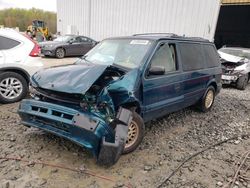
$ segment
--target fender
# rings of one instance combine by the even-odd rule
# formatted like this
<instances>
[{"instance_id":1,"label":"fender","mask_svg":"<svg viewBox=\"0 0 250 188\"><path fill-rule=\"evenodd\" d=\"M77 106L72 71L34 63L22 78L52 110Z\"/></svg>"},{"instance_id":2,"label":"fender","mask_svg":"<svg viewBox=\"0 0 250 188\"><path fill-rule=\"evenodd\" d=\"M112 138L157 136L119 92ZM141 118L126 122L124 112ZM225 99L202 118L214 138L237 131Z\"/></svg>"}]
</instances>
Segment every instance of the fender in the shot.
<instances>
[{"instance_id":1,"label":"fender","mask_svg":"<svg viewBox=\"0 0 250 188\"><path fill-rule=\"evenodd\" d=\"M4 68L0 68L0 72L4 72L9 71L15 72L20 74L24 77L28 84L30 81L30 77L29 73L25 70L21 68L17 67L2 67Z\"/></svg>"}]
</instances>

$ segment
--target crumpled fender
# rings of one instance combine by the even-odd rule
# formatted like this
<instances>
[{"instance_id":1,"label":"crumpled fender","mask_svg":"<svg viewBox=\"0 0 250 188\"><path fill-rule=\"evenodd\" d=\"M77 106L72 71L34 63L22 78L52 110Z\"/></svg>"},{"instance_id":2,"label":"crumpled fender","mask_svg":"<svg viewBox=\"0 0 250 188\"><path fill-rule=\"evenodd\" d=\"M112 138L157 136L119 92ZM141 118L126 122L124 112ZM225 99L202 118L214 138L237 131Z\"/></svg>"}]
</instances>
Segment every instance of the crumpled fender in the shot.
<instances>
[{"instance_id":1,"label":"crumpled fender","mask_svg":"<svg viewBox=\"0 0 250 188\"><path fill-rule=\"evenodd\" d=\"M122 77L122 78L115 82L109 85L107 88L108 91L110 96L112 97L113 103L116 108L116 109L124 104L134 102L140 103L138 97L139 97L137 91L140 84L139 83L140 79L139 78L140 72L139 74L139 69L133 69Z\"/></svg>"}]
</instances>

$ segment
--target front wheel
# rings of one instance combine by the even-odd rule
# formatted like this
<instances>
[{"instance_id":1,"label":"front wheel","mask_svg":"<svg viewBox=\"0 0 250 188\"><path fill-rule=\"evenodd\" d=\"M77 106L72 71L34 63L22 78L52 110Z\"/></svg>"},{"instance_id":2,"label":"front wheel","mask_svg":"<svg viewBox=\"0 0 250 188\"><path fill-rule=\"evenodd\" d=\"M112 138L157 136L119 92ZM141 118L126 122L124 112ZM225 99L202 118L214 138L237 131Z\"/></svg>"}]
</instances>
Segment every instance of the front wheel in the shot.
<instances>
[{"instance_id":1,"label":"front wheel","mask_svg":"<svg viewBox=\"0 0 250 188\"><path fill-rule=\"evenodd\" d=\"M246 75L242 75L242 76L238 78L236 85L237 89L244 90L245 90L249 80L249 78L248 74L244 74Z\"/></svg>"},{"instance_id":2,"label":"front wheel","mask_svg":"<svg viewBox=\"0 0 250 188\"><path fill-rule=\"evenodd\" d=\"M12 72L5 72L0 74L0 102L3 103L13 103L18 101L24 98L27 94L28 90L28 86L27 82L24 78L24 77L19 74Z\"/></svg>"},{"instance_id":3,"label":"front wheel","mask_svg":"<svg viewBox=\"0 0 250 188\"><path fill-rule=\"evenodd\" d=\"M140 115L135 112L133 112L132 116L132 121L128 128L128 133L126 143L123 152L123 154L125 154L129 153L133 151L139 146L143 139L145 127L143 120Z\"/></svg>"},{"instance_id":4,"label":"front wheel","mask_svg":"<svg viewBox=\"0 0 250 188\"><path fill-rule=\"evenodd\" d=\"M213 86L209 86L206 91L202 98L198 104L197 107L203 112L208 112L212 107L214 102L215 96L215 88Z\"/></svg>"},{"instance_id":5,"label":"front wheel","mask_svg":"<svg viewBox=\"0 0 250 188\"><path fill-rule=\"evenodd\" d=\"M56 48L55 55L56 57L60 59L65 57L65 50L62 48L58 48L57 50Z\"/></svg>"}]
</instances>

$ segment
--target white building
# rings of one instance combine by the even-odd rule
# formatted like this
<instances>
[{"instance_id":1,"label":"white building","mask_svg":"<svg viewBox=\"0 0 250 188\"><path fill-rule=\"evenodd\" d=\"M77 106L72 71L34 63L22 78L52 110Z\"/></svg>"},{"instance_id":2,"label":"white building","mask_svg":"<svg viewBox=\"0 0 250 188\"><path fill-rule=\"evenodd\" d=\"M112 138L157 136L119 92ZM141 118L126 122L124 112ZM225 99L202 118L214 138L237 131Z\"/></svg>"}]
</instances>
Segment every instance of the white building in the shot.
<instances>
[{"instance_id":1,"label":"white building","mask_svg":"<svg viewBox=\"0 0 250 188\"><path fill-rule=\"evenodd\" d=\"M57 0L57 30L62 34L78 34L88 36L96 40L101 40L108 37L130 35L138 33L175 33L181 35L207 38L213 42L218 17L220 9L220 0Z\"/></svg>"}]
</instances>

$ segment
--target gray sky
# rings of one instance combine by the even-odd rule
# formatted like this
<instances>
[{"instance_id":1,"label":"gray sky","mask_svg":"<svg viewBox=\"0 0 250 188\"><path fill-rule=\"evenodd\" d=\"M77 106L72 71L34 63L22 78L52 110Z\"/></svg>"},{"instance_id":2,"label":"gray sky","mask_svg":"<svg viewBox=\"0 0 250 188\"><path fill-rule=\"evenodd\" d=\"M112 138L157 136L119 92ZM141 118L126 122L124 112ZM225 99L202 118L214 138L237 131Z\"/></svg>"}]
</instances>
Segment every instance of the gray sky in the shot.
<instances>
[{"instance_id":1,"label":"gray sky","mask_svg":"<svg viewBox=\"0 0 250 188\"><path fill-rule=\"evenodd\" d=\"M28 9L33 7L45 10L52 11L56 12L56 0L0 0L0 9L9 8L24 8Z\"/></svg>"}]
</instances>

